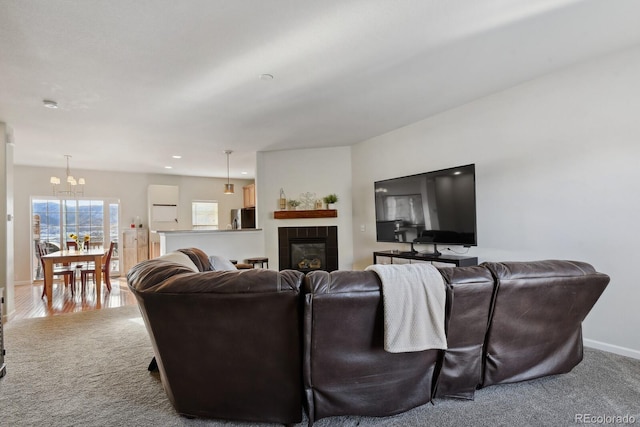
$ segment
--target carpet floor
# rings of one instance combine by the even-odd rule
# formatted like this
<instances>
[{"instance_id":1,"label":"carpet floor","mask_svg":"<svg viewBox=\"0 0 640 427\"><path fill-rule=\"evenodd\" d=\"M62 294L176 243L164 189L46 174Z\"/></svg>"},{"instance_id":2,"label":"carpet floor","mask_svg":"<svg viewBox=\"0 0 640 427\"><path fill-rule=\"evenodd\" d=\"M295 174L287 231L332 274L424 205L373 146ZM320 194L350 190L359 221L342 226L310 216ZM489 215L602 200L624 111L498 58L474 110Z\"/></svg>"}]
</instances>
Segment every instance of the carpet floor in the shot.
<instances>
[{"instance_id":1,"label":"carpet floor","mask_svg":"<svg viewBox=\"0 0 640 427\"><path fill-rule=\"evenodd\" d=\"M149 373L146 368L153 354L149 338L136 305L63 315L47 318L16 320L5 325L5 338L7 375L0 379L0 426L242 426L246 427L269 424L236 423L217 420L189 419L179 416L168 401L158 375ZM640 360L586 348L584 361L570 373L522 383L489 387L478 391L474 401L441 399L396 416L383 418L353 417L336 417L318 420L315 427L338 426L563 426L581 424L580 419L595 423L603 416L601 424L625 424L625 419L640 425Z\"/></svg>"}]
</instances>

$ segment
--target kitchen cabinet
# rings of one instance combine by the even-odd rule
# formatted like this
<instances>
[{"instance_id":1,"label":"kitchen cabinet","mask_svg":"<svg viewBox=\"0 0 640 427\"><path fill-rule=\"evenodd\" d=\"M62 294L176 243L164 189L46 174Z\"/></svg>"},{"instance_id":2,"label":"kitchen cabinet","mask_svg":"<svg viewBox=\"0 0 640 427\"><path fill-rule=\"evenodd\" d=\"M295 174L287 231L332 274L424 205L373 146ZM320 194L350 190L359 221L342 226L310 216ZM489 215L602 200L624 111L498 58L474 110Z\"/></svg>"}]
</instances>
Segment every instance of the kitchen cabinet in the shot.
<instances>
[{"instance_id":1,"label":"kitchen cabinet","mask_svg":"<svg viewBox=\"0 0 640 427\"><path fill-rule=\"evenodd\" d=\"M243 187L243 194L244 208L249 208L254 207L256 206L255 197L255 183L254 183L244 186Z\"/></svg>"},{"instance_id":2,"label":"kitchen cabinet","mask_svg":"<svg viewBox=\"0 0 640 427\"><path fill-rule=\"evenodd\" d=\"M148 230L144 228L135 228L133 229L128 229L123 232L122 247L120 254L123 261L124 274L127 274L132 267L140 262L149 259L149 247Z\"/></svg>"}]
</instances>

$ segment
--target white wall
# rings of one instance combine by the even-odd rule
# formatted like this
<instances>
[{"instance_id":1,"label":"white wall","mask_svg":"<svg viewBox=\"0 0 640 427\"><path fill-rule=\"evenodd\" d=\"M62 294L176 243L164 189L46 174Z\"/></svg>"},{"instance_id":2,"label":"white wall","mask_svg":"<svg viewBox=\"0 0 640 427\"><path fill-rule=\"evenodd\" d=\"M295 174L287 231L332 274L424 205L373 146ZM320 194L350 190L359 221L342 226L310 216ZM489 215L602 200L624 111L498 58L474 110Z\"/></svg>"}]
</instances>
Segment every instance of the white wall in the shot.
<instances>
[{"instance_id":1,"label":"white wall","mask_svg":"<svg viewBox=\"0 0 640 427\"><path fill-rule=\"evenodd\" d=\"M353 264L352 220L351 159L351 147L330 148L265 152L258 153L257 160L258 175L256 179L258 212L258 226L264 229L266 255L269 259L269 267L278 270L278 227L338 226L338 245L339 269L351 269ZM338 211L338 218L277 220L273 218L273 212L278 209L279 188L283 188L288 199L299 199L301 193L315 193L319 199L331 193L337 193L339 200L335 207Z\"/></svg>"},{"instance_id":2,"label":"white wall","mask_svg":"<svg viewBox=\"0 0 640 427\"><path fill-rule=\"evenodd\" d=\"M640 106L640 48L561 71L353 146L354 259L356 268L362 268L370 263L372 250L389 249L395 245L375 243L373 181L470 163L476 163L478 246L468 252L484 261L555 259L585 260L611 276L611 283L586 320L583 328L587 344L640 358L640 336L635 328L640 322L640 290L635 260L640 258L638 243L640 236L640 121L637 117ZM359 232L360 223L366 226L366 232Z\"/></svg>"},{"instance_id":3,"label":"white wall","mask_svg":"<svg viewBox=\"0 0 640 427\"><path fill-rule=\"evenodd\" d=\"M191 200L217 200L219 204L219 219L221 228L225 228L230 221L230 210L243 207L242 187L253 180L232 180L238 190L232 195L223 195L226 178L208 178L183 176L89 171L76 168L71 165L73 174L86 178L85 194L88 197L120 199L121 209L121 228L128 228L133 217L140 216L144 227L148 227L148 185L174 185L179 187L179 221L175 229L191 229ZM30 274L29 241L31 237L30 196L51 196L52 190L48 180L50 176L64 174L64 165L61 161L60 167L50 168L15 166L15 235L14 252L19 255L15 257L15 282L20 283L28 283L31 279Z\"/></svg>"},{"instance_id":4,"label":"white wall","mask_svg":"<svg viewBox=\"0 0 640 427\"><path fill-rule=\"evenodd\" d=\"M5 297L3 311L2 309L3 318L0 318L0 322L9 317L14 312L14 252L10 249L13 247L14 235L14 206L13 183L14 179L13 156L13 136L11 128L4 123L0 121L0 196L2 200L0 203L0 215L2 226L0 226L0 297Z\"/></svg>"}]
</instances>

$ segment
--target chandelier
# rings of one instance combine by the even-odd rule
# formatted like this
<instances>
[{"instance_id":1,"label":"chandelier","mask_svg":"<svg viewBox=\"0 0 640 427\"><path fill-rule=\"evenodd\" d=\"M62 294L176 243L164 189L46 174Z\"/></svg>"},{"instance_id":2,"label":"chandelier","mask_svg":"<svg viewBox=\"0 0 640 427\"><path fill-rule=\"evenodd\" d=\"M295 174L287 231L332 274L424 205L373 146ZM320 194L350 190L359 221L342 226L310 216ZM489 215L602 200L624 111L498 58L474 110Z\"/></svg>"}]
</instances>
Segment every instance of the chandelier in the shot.
<instances>
[{"instance_id":1,"label":"chandelier","mask_svg":"<svg viewBox=\"0 0 640 427\"><path fill-rule=\"evenodd\" d=\"M84 191L85 179L79 177L77 181L71 173L69 163L69 159L73 156L69 155L65 155L66 161L66 187L61 187L64 189L58 190L58 185L61 185L61 179L55 176L51 176L50 181L52 185L53 191L54 196L70 196L75 197L84 195Z\"/></svg>"}]
</instances>

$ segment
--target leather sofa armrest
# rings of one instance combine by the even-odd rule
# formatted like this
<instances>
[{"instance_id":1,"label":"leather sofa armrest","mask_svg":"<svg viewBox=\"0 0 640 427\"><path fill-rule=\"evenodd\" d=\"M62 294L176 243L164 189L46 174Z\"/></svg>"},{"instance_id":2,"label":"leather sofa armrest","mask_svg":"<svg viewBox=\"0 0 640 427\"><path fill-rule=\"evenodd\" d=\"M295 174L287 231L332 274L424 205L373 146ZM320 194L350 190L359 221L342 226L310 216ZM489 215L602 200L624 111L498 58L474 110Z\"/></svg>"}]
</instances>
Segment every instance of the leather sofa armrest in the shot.
<instances>
[{"instance_id":1,"label":"leather sofa armrest","mask_svg":"<svg viewBox=\"0 0 640 427\"><path fill-rule=\"evenodd\" d=\"M253 422L257 421L287 424L299 423L302 418L300 316L300 287L303 277L301 272L291 270L279 272L266 269L194 272L176 263L154 259L133 267L128 276L129 286L137 300L150 337L164 389L169 399L178 413L189 416Z\"/></svg>"}]
</instances>

